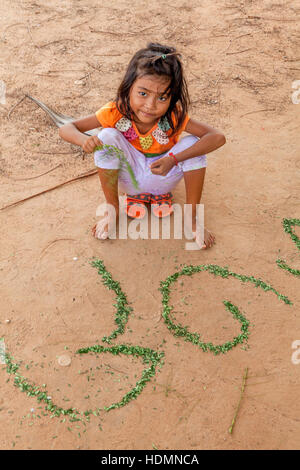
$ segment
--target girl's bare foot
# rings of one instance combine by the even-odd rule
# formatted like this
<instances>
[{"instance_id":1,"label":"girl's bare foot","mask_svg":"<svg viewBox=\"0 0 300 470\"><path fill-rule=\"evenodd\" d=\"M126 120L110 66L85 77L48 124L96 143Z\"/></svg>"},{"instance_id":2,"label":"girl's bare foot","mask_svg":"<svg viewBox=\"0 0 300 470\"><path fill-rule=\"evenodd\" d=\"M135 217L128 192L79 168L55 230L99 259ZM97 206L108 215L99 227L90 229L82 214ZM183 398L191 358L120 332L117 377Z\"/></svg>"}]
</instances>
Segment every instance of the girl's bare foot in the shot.
<instances>
[{"instance_id":1,"label":"girl's bare foot","mask_svg":"<svg viewBox=\"0 0 300 470\"><path fill-rule=\"evenodd\" d=\"M200 229L196 230L196 222L192 221L192 231L194 239L200 248L201 249L211 248L212 246L215 242L215 237L212 232L211 232L204 227L204 245L203 242L202 235Z\"/></svg>"},{"instance_id":2,"label":"girl's bare foot","mask_svg":"<svg viewBox=\"0 0 300 470\"><path fill-rule=\"evenodd\" d=\"M103 240L108 238L108 217L106 214L92 229L92 233L94 237L99 239L103 239Z\"/></svg>"},{"instance_id":3,"label":"girl's bare foot","mask_svg":"<svg viewBox=\"0 0 300 470\"><path fill-rule=\"evenodd\" d=\"M109 234L111 233L113 228L115 228L116 224L116 221L113 216L111 218L109 215L107 211L106 211L103 218L96 224L93 226L92 231L93 236L96 238L104 240L108 238L109 238ZM118 216L118 214L116 214L116 219Z\"/></svg>"}]
</instances>

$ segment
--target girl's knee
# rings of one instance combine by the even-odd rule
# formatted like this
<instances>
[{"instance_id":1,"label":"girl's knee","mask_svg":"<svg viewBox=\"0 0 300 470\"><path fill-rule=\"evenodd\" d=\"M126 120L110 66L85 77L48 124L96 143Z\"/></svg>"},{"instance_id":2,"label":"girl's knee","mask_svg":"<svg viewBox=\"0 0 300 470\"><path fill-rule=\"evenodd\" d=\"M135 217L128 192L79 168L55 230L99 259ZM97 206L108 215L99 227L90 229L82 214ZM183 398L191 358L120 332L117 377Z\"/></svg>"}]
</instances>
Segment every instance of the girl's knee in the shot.
<instances>
[{"instance_id":1,"label":"girl's knee","mask_svg":"<svg viewBox=\"0 0 300 470\"><path fill-rule=\"evenodd\" d=\"M172 150L172 151L179 152L180 152L190 147L196 143L199 139L197 136L191 135L187 135L180 139L180 141L176 143Z\"/></svg>"},{"instance_id":2,"label":"girl's knee","mask_svg":"<svg viewBox=\"0 0 300 470\"><path fill-rule=\"evenodd\" d=\"M98 137L104 144L113 144L123 137L123 136L121 133L121 132L114 128L104 128L99 132Z\"/></svg>"},{"instance_id":3,"label":"girl's knee","mask_svg":"<svg viewBox=\"0 0 300 470\"><path fill-rule=\"evenodd\" d=\"M196 143L199 139L199 137L192 135L190 135L182 137L179 143L186 148L187 148L191 146Z\"/></svg>"},{"instance_id":4,"label":"girl's knee","mask_svg":"<svg viewBox=\"0 0 300 470\"><path fill-rule=\"evenodd\" d=\"M207 166L207 162L206 155L203 155L195 157L186 160L182 162L182 168L183 172L191 171L196 170L204 170Z\"/></svg>"}]
</instances>

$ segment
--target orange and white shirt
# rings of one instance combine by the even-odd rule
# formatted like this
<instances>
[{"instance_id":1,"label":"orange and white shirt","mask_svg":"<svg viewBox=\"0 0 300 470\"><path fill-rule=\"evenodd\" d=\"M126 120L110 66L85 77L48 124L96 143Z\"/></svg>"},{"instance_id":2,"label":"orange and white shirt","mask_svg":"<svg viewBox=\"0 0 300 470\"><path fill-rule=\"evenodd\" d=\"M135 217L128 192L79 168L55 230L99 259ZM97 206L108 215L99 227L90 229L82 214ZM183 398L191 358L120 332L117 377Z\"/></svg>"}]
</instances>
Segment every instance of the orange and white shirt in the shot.
<instances>
[{"instance_id":1,"label":"orange and white shirt","mask_svg":"<svg viewBox=\"0 0 300 470\"><path fill-rule=\"evenodd\" d=\"M161 119L145 134L141 134L138 130L134 121L130 120L122 115L118 110L115 102L111 101L97 111L96 116L101 126L105 128L109 127L118 129L130 143L132 145L139 151L143 153L147 157L154 157L165 153L173 147L178 142L180 134L185 130L186 125L190 118L187 114L181 126L175 134L171 136L172 130L168 121L167 118ZM176 122L174 113L172 113L172 119L175 127Z\"/></svg>"}]
</instances>

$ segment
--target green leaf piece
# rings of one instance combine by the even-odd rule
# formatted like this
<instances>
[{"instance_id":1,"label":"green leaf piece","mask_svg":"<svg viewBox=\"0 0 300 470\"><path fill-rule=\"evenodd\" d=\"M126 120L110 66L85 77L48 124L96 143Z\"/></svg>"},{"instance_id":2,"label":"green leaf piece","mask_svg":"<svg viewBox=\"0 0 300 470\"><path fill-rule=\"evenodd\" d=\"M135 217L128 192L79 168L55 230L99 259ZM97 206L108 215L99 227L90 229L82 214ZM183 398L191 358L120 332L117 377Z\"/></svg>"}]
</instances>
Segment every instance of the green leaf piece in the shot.
<instances>
[{"instance_id":1,"label":"green leaf piece","mask_svg":"<svg viewBox=\"0 0 300 470\"><path fill-rule=\"evenodd\" d=\"M283 223L282 221L283 227L285 232L289 234L292 240L296 245L297 249L300 250L300 240L299 238L292 229L292 226L300 226L300 219L283 219ZM279 267L286 270L292 274L298 277L300 277L300 270L298 269L294 269L288 266L285 261L281 260L282 259L277 259L276 262L278 266Z\"/></svg>"},{"instance_id":2,"label":"green leaf piece","mask_svg":"<svg viewBox=\"0 0 300 470\"><path fill-rule=\"evenodd\" d=\"M137 180L136 180L134 172L131 166L127 160L122 150L112 145L104 144L101 146L97 146L94 148L94 152L98 150L105 150L108 155L118 156L116 157L119 158L120 162L125 165L132 181L133 186L137 189L139 189L139 186Z\"/></svg>"},{"instance_id":3,"label":"green leaf piece","mask_svg":"<svg viewBox=\"0 0 300 470\"><path fill-rule=\"evenodd\" d=\"M185 341L189 341L198 346L205 352L210 351L217 355L221 353L225 353L248 339L249 333L248 329L249 325L249 321L242 315L237 307L229 301L223 301L226 308L233 316L237 320L241 323L241 333L232 340L220 345L214 345L209 342L201 342L199 333L193 333L189 332L187 327L174 323L171 319L171 314L174 308L169 305L170 291L169 286L181 276L186 275L190 276L201 271L207 271L212 274L226 278L233 277L243 282L250 282L266 291L271 291L277 295L279 299L283 301L287 304L293 304L287 297L282 295L271 286L267 284L263 281L252 276L242 275L229 271L227 267L221 267L217 265L188 265L183 267L182 270L170 275L165 281L161 281L159 290L162 294L163 311L162 316L169 330L174 336L183 337Z\"/></svg>"}]
</instances>

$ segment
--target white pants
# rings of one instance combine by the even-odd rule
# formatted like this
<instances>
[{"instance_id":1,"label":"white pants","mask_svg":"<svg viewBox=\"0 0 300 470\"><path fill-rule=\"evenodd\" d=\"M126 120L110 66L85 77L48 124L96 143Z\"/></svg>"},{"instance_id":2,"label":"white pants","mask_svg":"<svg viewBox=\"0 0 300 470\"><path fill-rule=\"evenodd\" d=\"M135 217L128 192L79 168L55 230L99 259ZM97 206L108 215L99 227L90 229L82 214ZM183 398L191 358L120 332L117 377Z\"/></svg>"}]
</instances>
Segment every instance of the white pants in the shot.
<instances>
[{"instance_id":1,"label":"white pants","mask_svg":"<svg viewBox=\"0 0 300 470\"><path fill-rule=\"evenodd\" d=\"M175 154L181 152L194 144L199 138L193 135L185 136L166 153L155 157L146 157L128 142L121 132L114 128L104 128L99 132L98 137L104 144L112 145L122 150L127 160L133 171L138 184L138 189L134 187L129 173L126 167L117 156L108 155L106 150L97 150L94 155L95 165L100 168L107 169L119 169L118 181L120 190L128 194L133 195L146 192L154 195L158 195L166 193L170 191L176 186L183 176L184 172L198 169L206 167L206 156L204 155L188 159L174 166L166 176L156 175L151 172L150 167L151 163L161 158L171 151Z\"/></svg>"}]
</instances>

